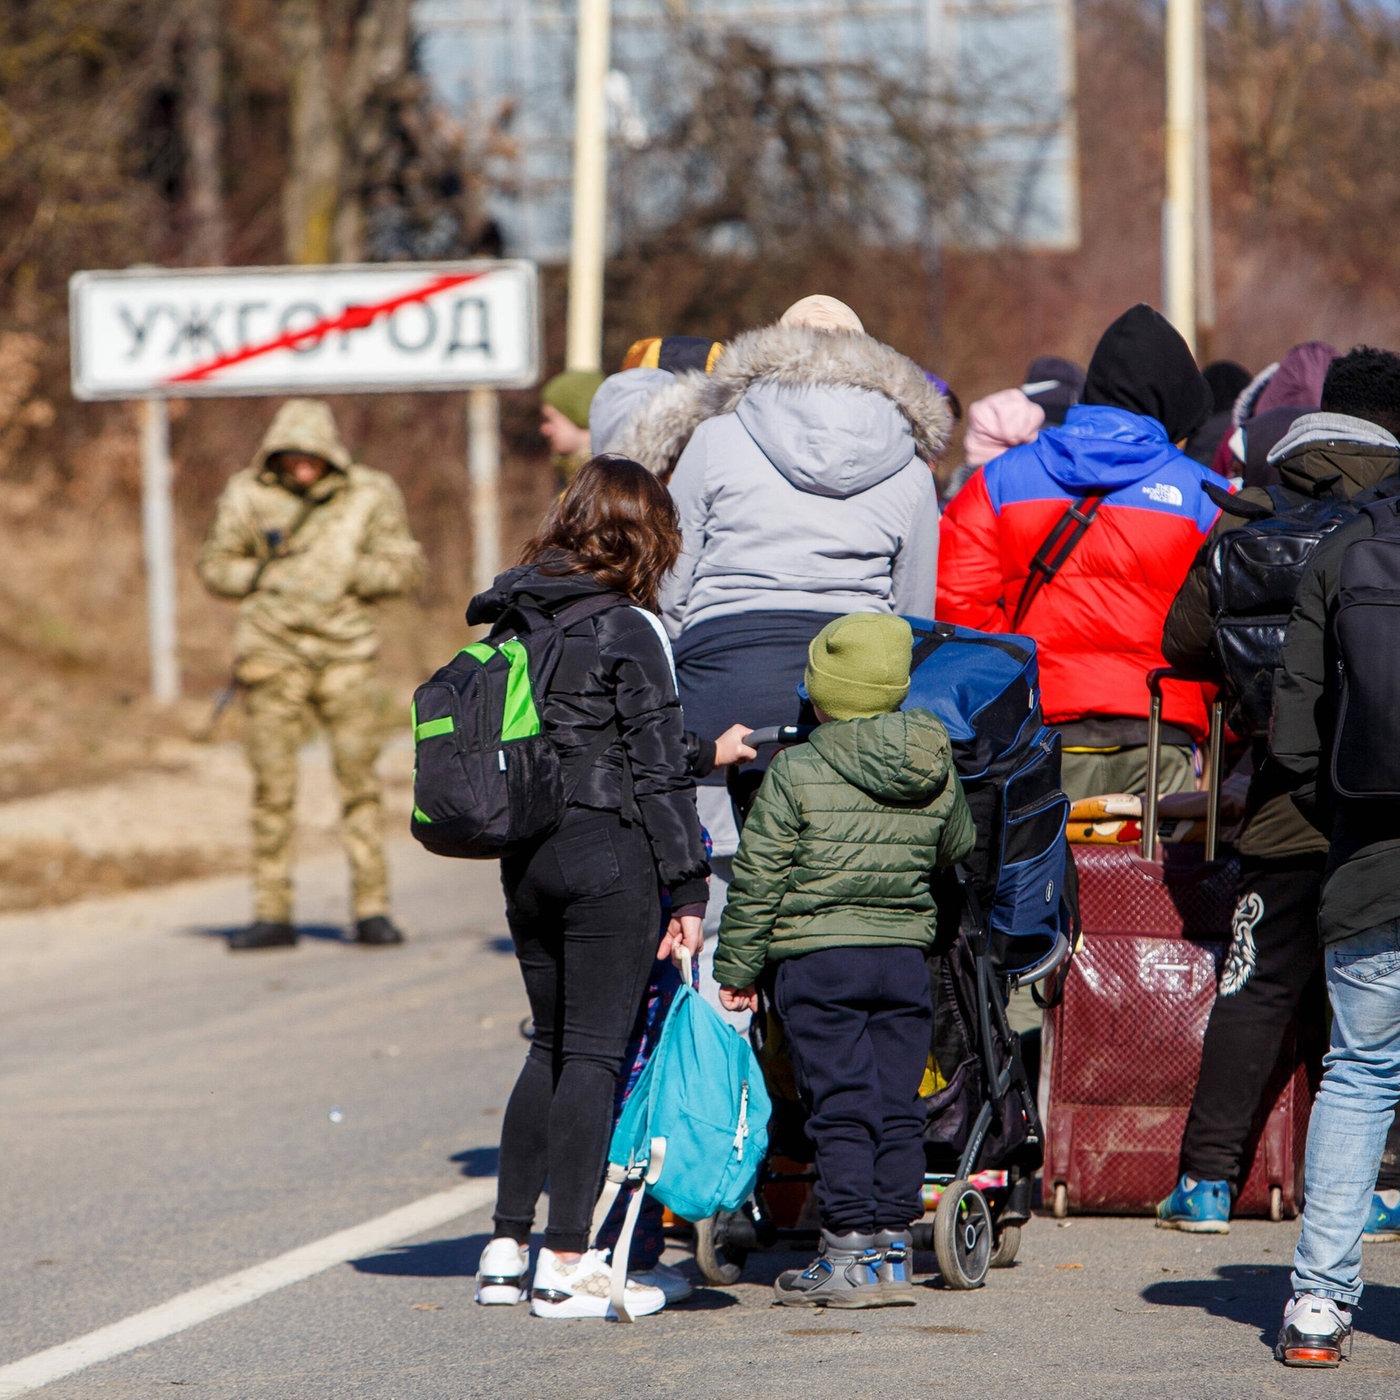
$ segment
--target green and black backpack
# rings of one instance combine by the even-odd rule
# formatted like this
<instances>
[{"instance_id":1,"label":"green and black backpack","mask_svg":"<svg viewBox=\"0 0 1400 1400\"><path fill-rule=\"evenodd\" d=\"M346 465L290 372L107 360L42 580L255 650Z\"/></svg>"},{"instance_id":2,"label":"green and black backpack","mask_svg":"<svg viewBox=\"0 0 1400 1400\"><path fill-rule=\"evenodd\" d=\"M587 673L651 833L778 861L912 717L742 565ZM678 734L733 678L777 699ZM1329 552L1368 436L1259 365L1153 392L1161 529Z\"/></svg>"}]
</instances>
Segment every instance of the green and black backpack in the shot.
<instances>
[{"instance_id":1,"label":"green and black backpack","mask_svg":"<svg viewBox=\"0 0 1400 1400\"><path fill-rule=\"evenodd\" d=\"M415 757L411 833L429 852L454 858L495 859L547 834L561 821L570 790L617 737L615 730L605 733L565 771L558 750L542 727L540 709L562 652L564 632L575 623L628 602L619 594L593 594L552 616L538 609L513 604L486 640L468 645L415 691L412 710Z\"/></svg>"}]
</instances>

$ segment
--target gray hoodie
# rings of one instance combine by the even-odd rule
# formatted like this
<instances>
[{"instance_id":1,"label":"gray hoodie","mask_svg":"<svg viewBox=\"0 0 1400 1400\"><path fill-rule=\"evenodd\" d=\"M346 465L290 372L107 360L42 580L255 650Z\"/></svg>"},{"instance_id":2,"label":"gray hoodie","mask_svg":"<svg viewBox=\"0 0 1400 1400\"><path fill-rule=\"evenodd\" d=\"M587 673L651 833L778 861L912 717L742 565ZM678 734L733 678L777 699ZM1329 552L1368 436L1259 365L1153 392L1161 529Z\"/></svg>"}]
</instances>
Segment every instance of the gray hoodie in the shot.
<instances>
[{"instance_id":1,"label":"gray hoodie","mask_svg":"<svg viewBox=\"0 0 1400 1400\"><path fill-rule=\"evenodd\" d=\"M670 484L684 536L683 553L662 591L662 615L673 636L699 623L753 611L890 612L932 617L937 570L938 504L929 462L943 446L951 420L945 401L914 363L869 337L776 325L739 337L724 351L711 376L685 376L651 400L628 431L627 453L663 474L675 462Z\"/></svg>"},{"instance_id":2,"label":"gray hoodie","mask_svg":"<svg viewBox=\"0 0 1400 1400\"><path fill-rule=\"evenodd\" d=\"M631 422L654 395L674 383L675 375L667 370L639 367L610 375L597 390L590 405L589 419L591 450L596 454L608 454L623 451L625 433Z\"/></svg>"},{"instance_id":3,"label":"gray hoodie","mask_svg":"<svg viewBox=\"0 0 1400 1400\"><path fill-rule=\"evenodd\" d=\"M1296 420L1268 453L1268 463L1274 465L1300 447L1334 440L1379 448L1400 448L1400 442L1387 430L1368 420L1344 414L1318 411L1306 414Z\"/></svg>"}]
</instances>

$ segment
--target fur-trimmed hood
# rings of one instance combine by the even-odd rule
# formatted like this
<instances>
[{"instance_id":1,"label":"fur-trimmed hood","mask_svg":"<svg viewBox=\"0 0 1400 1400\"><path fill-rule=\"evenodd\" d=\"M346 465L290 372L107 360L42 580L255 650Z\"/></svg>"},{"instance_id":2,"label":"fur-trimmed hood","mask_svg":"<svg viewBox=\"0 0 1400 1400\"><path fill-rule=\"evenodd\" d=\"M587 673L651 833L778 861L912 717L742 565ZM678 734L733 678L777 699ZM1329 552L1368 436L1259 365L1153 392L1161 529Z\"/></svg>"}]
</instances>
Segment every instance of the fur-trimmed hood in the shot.
<instances>
[{"instance_id":1,"label":"fur-trimmed hood","mask_svg":"<svg viewBox=\"0 0 1400 1400\"><path fill-rule=\"evenodd\" d=\"M892 475L916 456L928 463L937 458L947 440L953 420L945 400L914 362L869 336L816 331L803 327L775 325L741 334L726 347L710 375L691 371L654 395L629 424L616 449L667 479L698 426L708 419L735 413L772 464L798 487L822 494L845 496Z\"/></svg>"}]
</instances>

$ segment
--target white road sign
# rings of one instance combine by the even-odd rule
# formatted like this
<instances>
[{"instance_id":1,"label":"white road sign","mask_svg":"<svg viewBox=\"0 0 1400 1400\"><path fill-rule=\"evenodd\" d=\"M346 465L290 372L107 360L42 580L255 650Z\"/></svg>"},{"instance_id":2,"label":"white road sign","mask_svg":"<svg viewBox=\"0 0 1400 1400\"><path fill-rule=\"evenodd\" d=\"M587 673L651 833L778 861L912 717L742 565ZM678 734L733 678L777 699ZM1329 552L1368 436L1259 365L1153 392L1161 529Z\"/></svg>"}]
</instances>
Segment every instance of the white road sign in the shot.
<instances>
[{"instance_id":1,"label":"white road sign","mask_svg":"<svg viewBox=\"0 0 1400 1400\"><path fill-rule=\"evenodd\" d=\"M538 380L539 320L536 268L526 261L198 270L139 270L77 273L69 281L73 392L78 399L445 390L477 386L526 387Z\"/></svg>"}]
</instances>

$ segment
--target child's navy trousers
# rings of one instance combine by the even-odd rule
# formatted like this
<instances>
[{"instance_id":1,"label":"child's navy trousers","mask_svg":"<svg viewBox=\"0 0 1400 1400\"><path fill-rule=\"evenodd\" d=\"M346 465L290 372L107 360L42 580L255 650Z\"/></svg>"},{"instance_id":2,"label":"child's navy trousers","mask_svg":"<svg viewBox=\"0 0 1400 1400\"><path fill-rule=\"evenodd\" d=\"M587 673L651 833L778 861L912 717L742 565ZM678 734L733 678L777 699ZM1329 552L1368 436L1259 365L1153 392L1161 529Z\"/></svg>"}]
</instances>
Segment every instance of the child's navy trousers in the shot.
<instances>
[{"instance_id":1,"label":"child's navy trousers","mask_svg":"<svg viewBox=\"0 0 1400 1400\"><path fill-rule=\"evenodd\" d=\"M903 1229L922 1214L920 1194L924 1171L924 1118L918 1093L931 1048L932 1008L929 969L923 949L857 945L822 950L781 961L776 972L775 1004L785 1026L801 1090L810 1110L808 1133L816 1147L817 1197L824 1228L836 1233Z\"/></svg>"}]
</instances>

